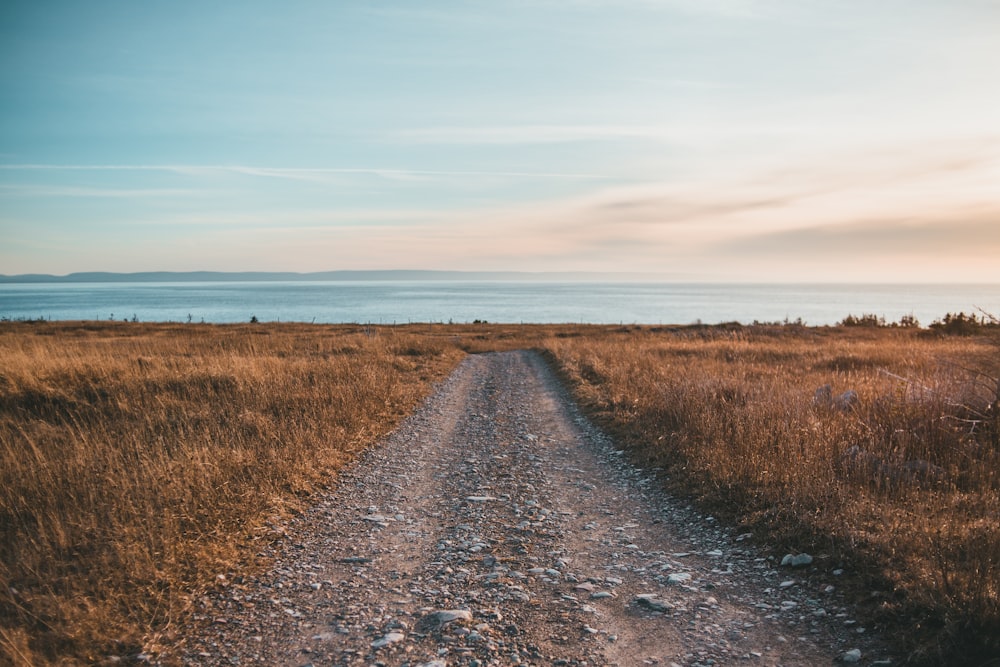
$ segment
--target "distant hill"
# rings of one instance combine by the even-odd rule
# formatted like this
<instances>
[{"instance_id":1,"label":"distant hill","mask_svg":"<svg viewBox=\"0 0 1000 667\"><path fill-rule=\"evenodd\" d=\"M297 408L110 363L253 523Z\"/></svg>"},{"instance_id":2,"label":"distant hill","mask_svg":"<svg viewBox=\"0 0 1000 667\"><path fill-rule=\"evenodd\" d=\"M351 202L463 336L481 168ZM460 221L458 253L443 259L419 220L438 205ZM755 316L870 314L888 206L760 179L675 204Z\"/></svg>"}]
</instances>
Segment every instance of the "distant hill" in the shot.
<instances>
[{"instance_id":1,"label":"distant hill","mask_svg":"<svg viewBox=\"0 0 1000 667\"><path fill-rule=\"evenodd\" d=\"M41 283L188 282L339 281L524 281L539 282L564 281L569 282L600 281L648 280L652 277L637 274L569 272L522 272L506 271L484 272L415 270L349 270L301 273L295 272L216 272L212 271L115 273L111 272L81 272L60 276L45 274L0 275L0 283Z\"/></svg>"}]
</instances>

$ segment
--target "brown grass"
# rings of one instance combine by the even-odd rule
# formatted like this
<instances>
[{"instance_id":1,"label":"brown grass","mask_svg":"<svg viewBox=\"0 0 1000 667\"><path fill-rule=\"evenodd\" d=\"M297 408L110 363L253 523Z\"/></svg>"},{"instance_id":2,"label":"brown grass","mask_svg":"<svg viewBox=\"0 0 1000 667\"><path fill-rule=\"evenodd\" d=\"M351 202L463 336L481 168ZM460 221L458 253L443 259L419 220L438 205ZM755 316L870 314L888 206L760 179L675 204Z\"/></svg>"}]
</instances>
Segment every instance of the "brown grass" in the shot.
<instances>
[{"instance_id":1,"label":"brown grass","mask_svg":"<svg viewBox=\"0 0 1000 667\"><path fill-rule=\"evenodd\" d=\"M377 329L298 325L4 324L0 325L0 662L73 664L154 648L183 623L189 604L220 573L251 566L261 540L274 539L274 518L292 510L334 479L335 470L399 421L466 352L533 347L543 350L587 411L644 465L662 470L665 483L773 545L776 557L795 549L813 552L821 569L847 565L871 621L901 641L915 664L942 664L961 647L961 665L1000 654L1000 458L995 405L1000 358L995 340L943 337L907 330L729 326L674 328L572 326L424 325ZM860 400L848 411L814 403L814 390L828 383L836 393L854 389Z\"/></svg>"},{"instance_id":2,"label":"brown grass","mask_svg":"<svg viewBox=\"0 0 1000 667\"><path fill-rule=\"evenodd\" d=\"M193 596L236 563L252 557L254 541L268 532L268 518L294 508L295 499L331 482L333 471L405 415L461 357L459 349L440 340L382 328L372 337L354 327L146 325L120 323L95 325L4 323L0 329L0 663L5 654L16 664L89 662L106 655L133 655L172 630Z\"/></svg>"},{"instance_id":3,"label":"brown grass","mask_svg":"<svg viewBox=\"0 0 1000 667\"><path fill-rule=\"evenodd\" d=\"M906 331L781 328L689 329L666 332L644 330L547 341L544 347L589 412L606 428L616 434L642 465L663 469L668 485L774 542L779 549L812 551L829 570L843 563L860 572L865 604L874 621L900 639L914 664L970 664L1000 655L1000 451L997 445L996 405L1000 362L996 341L934 337ZM835 393L856 390L859 402L847 411L814 403L814 391L828 383Z\"/></svg>"}]
</instances>

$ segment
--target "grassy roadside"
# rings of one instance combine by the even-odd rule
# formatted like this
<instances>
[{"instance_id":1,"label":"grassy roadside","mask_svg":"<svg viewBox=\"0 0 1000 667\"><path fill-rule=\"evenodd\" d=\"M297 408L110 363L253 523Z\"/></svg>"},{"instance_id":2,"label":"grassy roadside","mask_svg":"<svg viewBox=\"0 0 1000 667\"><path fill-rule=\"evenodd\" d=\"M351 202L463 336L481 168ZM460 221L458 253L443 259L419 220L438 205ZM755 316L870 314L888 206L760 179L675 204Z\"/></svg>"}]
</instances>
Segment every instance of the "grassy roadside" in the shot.
<instances>
[{"instance_id":1,"label":"grassy roadside","mask_svg":"<svg viewBox=\"0 0 1000 667\"><path fill-rule=\"evenodd\" d=\"M16 665L89 663L103 656L133 656L161 636L168 638L190 599L222 573L254 554L253 541L266 534L268 518L293 509L297 499L330 482L336 469L407 414L464 354L446 340L402 331L296 325L235 326L49 323L5 323L0 326L0 665L5 655Z\"/></svg>"},{"instance_id":2,"label":"grassy roadside","mask_svg":"<svg viewBox=\"0 0 1000 667\"><path fill-rule=\"evenodd\" d=\"M0 664L78 664L110 655L131 655L172 637L192 599L221 573L244 567L273 532L267 523L331 482L337 468L396 424L466 353L532 347L543 351L591 416L628 447L637 463L664 470L664 482L784 550L809 550L823 567L843 562L860 575L867 612L907 646L914 664L941 664L961 646L963 665L1000 653L1000 450L993 401L1000 364L995 340L883 328L518 326L514 325L416 325L388 328L306 325L154 325L118 323L0 323ZM814 395L826 383L834 396L853 389L858 399L845 409Z\"/></svg>"},{"instance_id":3,"label":"grassy roadside","mask_svg":"<svg viewBox=\"0 0 1000 667\"><path fill-rule=\"evenodd\" d=\"M845 563L858 574L858 598L874 621L902 644L913 665L975 665L1000 656L1000 462L996 408L1000 362L996 340L931 336L924 332L884 329L684 328L671 333L639 328L549 339L542 348L589 414L623 443L641 465L662 469L665 482L677 492L698 498L703 506L774 544L783 553L798 549L819 556L819 566L831 569ZM837 406L837 395L854 390L857 397ZM829 383L833 402L815 392Z\"/></svg>"}]
</instances>

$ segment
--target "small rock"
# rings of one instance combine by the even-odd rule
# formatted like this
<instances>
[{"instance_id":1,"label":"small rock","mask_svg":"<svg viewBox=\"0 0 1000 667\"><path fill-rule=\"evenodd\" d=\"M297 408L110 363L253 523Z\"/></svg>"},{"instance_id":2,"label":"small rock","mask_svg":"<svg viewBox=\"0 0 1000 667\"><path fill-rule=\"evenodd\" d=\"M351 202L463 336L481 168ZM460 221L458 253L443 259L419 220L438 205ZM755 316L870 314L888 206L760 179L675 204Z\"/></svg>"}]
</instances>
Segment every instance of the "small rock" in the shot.
<instances>
[{"instance_id":1,"label":"small rock","mask_svg":"<svg viewBox=\"0 0 1000 667\"><path fill-rule=\"evenodd\" d=\"M850 650L846 652L840 656L840 660L845 663L851 663L851 664L860 662L862 655L861 650L856 648Z\"/></svg>"},{"instance_id":2,"label":"small rock","mask_svg":"<svg viewBox=\"0 0 1000 667\"><path fill-rule=\"evenodd\" d=\"M668 603L668 602L655 598L654 594L644 594L636 597L635 602L638 605L657 612L665 612L673 610L673 606Z\"/></svg>"},{"instance_id":3,"label":"small rock","mask_svg":"<svg viewBox=\"0 0 1000 667\"><path fill-rule=\"evenodd\" d=\"M457 610L439 610L428 614L422 617L417 623L417 627L423 631L436 630L448 624L456 621L471 622L473 618L472 611L459 609Z\"/></svg>"},{"instance_id":4,"label":"small rock","mask_svg":"<svg viewBox=\"0 0 1000 667\"><path fill-rule=\"evenodd\" d=\"M806 553L795 554L788 554L784 556L781 562L781 566L800 567L812 564L813 558L810 554Z\"/></svg>"},{"instance_id":5,"label":"small rock","mask_svg":"<svg viewBox=\"0 0 1000 667\"><path fill-rule=\"evenodd\" d=\"M688 573L674 573L667 576L668 583L675 584L680 584L689 581L692 577L692 575Z\"/></svg>"},{"instance_id":6,"label":"small rock","mask_svg":"<svg viewBox=\"0 0 1000 667\"><path fill-rule=\"evenodd\" d=\"M381 638L372 643L371 646L374 649L380 649L402 641L405 637L404 634L397 632L389 632Z\"/></svg>"},{"instance_id":7,"label":"small rock","mask_svg":"<svg viewBox=\"0 0 1000 667\"><path fill-rule=\"evenodd\" d=\"M847 411L855 407L859 401L859 397L856 391L852 390L848 390L839 395L833 400L833 404L836 409L843 411Z\"/></svg>"}]
</instances>

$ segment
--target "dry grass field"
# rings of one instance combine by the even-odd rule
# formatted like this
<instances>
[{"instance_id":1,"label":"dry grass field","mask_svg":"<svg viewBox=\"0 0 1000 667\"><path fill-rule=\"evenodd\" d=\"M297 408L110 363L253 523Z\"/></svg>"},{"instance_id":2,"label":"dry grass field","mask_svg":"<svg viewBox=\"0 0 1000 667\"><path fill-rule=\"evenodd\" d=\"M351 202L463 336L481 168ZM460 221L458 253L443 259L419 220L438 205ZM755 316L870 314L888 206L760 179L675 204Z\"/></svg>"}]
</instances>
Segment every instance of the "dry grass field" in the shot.
<instances>
[{"instance_id":1,"label":"dry grass field","mask_svg":"<svg viewBox=\"0 0 1000 667\"><path fill-rule=\"evenodd\" d=\"M826 329L734 327L678 330L672 333L643 330L551 339L544 346L584 406L605 429L616 434L641 464L662 469L665 483L758 535L767 535L781 551L808 550L830 569L842 564L860 574L858 594L877 623L903 642L916 664L978 664L1000 656L1000 455L997 402L1000 391L1000 347L996 338L944 337L903 329L847 328Z\"/></svg>"},{"instance_id":2,"label":"dry grass field","mask_svg":"<svg viewBox=\"0 0 1000 667\"><path fill-rule=\"evenodd\" d=\"M933 664L960 647L968 658L1000 652L1000 460L996 405L1000 359L996 338L934 335L916 329L764 327L651 327L427 325L371 329L356 326L36 323L0 323L0 664L74 664L170 641L196 596L221 572L252 567L261 540L274 539L273 518L301 507L311 492L335 482L335 470L397 423L467 352L532 347L543 351L589 414L621 440L638 463L662 470L663 483L774 545L775 555L797 549L811 552L822 566L847 568L870 615L905 642L917 663ZM816 389L830 384L830 400Z\"/></svg>"},{"instance_id":3,"label":"dry grass field","mask_svg":"<svg viewBox=\"0 0 1000 667\"><path fill-rule=\"evenodd\" d=\"M191 598L213 582L215 576L253 558L255 540L268 539L268 518L293 510L298 499L332 480L331 473L412 409L461 357L459 349L433 338L380 329L284 325L240 326L6 323L0 326L0 665L5 655L18 664L89 662L100 655L137 654L145 643L172 632Z\"/></svg>"}]
</instances>

